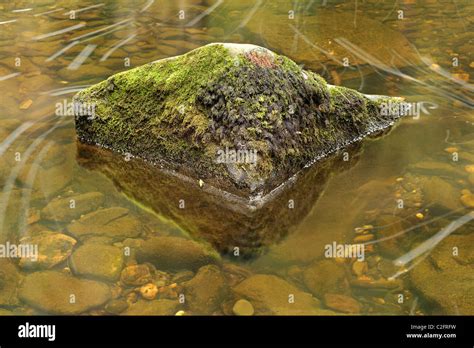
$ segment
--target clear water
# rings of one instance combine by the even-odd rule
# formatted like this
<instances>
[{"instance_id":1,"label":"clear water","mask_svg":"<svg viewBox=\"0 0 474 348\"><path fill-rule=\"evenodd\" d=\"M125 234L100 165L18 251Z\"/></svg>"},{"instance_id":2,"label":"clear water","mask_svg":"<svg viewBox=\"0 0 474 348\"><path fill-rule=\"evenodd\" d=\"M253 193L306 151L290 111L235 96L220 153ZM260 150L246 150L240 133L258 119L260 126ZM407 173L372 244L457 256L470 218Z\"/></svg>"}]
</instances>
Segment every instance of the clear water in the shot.
<instances>
[{"instance_id":1,"label":"clear water","mask_svg":"<svg viewBox=\"0 0 474 348\"><path fill-rule=\"evenodd\" d=\"M44 216L44 208L56 197L72 197L79 193L100 192L105 196L99 207L125 207L140 223L140 233L130 235L130 241L170 235L209 242L223 254L221 271L230 289L257 274L274 275L293 288L288 290L281 284L281 291L266 288L256 295L229 290L219 298L218 304L198 305L179 304L178 308L189 314L231 314L234 301L244 297L252 303L256 314L329 314L322 309L333 310L337 314L474 314L473 302L469 300L474 292L473 247L473 222L468 222L403 266L393 263L459 218L473 213L474 120L471 79L473 66L471 25L474 19L474 6L468 0L447 3L404 1L393 4L377 1L160 1L84 2L39 0L34 5L20 1L0 4L0 127L1 243L35 235L44 230L68 234L70 221L99 208L92 206L73 218L58 219ZM110 154L86 159L77 153L73 118L56 112L79 90L113 74L151 61L183 53L210 42L254 43L283 54L323 76L329 83L354 88L364 93L403 96L426 107L419 117L405 117L393 131L381 138L364 141L361 148L342 153L309 172L268 208L250 217L227 208L218 198L214 200L149 168ZM0 289L0 314L51 313L36 300L14 295L22 279L42 270L25 269L13 258L14 270L2 263ZM176 271L166 271L152 279L161 288L158 298L135 310L134 314L146 314L154 301L179 300L180 292L187 293L185 281L175 277ZM356 243L361 240L367 242L365 264L358 268L351 259L329 259L329 268L323 264L326 245ZM125 301L130 308L118 312L127 313L141 295L137 287L124 286L119 280L100 280L112 289L112 298ZM113 245L120 249L127 243L109 236L127 229L119 224L78 242L74 251L82 244ZM50 269L81 279L92 278L71 270L71 260L66 258ZM309 293L320 301L320 313L301 299ZM83 311L87 314L108 314L105 302ZM428 263L438 265L426 273L427 279L411 274ZM192 203L182 210L176 208L181 197ZM45 292L39 282L31 292ZM296 291L295 304L286 301ZM288 209L288 200L294 200L294 209ZM371 224L363 233L356 228ZM277 310L272 304L282 301Z\"/></svg>"}]
</instances>

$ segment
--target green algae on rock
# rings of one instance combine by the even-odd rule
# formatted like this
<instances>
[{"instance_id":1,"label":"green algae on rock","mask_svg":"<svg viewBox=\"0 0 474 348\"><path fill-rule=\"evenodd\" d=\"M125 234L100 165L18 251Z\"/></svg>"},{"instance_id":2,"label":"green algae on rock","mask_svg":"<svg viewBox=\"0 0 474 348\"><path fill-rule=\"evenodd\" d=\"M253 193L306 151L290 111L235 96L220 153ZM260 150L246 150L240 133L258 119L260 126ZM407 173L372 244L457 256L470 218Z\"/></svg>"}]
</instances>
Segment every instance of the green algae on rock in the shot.
<instances>
[{"instance_id":1,"label":"green algae on rock","mask_svg":"<svg viewBox=\"0 0 474 348\"><path fill-rule=\"evenodd\" d=\"M78 137L81 141L98 145L145 159L177 174L242 197L251 198L250 202L259 202L257 198L269 193L309 164L369 135L390 127L398 116L381 112L381 103L397 103L401 99L386 97L369 97L348 88L330 86L317 74L302 69L290 59L254 45L217 43L203 46L184 55L156 61L112 76L106 80L78 93L74 98L78 110L90 110L85 114L78 111L75 118Z\"/></svg>"}]
</instances>

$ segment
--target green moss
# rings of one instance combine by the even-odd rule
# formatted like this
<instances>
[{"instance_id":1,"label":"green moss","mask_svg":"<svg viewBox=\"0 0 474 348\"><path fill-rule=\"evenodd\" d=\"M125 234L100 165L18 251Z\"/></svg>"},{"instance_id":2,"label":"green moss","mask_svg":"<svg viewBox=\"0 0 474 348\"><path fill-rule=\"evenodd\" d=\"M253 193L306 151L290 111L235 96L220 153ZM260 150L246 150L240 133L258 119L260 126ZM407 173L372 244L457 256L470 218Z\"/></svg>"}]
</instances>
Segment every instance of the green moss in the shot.
<instances>
[{"instance_id":1,"label":"green moss","mask_svg":"<svg viewBox=\"0 0 474 348\"><path fill-rule=\"evenodd\" d=\"M130 141L130 137L140 136L141 124L153 125L152 129L148 129L159 139L159 145L166 152L177 154L184 150L188 151L190 144L196 139L188 138L184 141L176 141L169 133L174 131L182 136L189 134L195 138L203 135L208 128L209 120L194 108L194 104L197 91L209 82L209 76L219 75L224 68L230 63L223 47L219 46L210 46L203 50L197 50L177 58L150 64L125 72L114 75L105 81L79 93L77 98L83 102L95 102L98 116L107 123L97 122L93 125L96 129L91 130L99 137L98 142L107 145L110 139L118 140L122 143L121 150L126 151L126 146Z\"/></svg>"}]
</instances>

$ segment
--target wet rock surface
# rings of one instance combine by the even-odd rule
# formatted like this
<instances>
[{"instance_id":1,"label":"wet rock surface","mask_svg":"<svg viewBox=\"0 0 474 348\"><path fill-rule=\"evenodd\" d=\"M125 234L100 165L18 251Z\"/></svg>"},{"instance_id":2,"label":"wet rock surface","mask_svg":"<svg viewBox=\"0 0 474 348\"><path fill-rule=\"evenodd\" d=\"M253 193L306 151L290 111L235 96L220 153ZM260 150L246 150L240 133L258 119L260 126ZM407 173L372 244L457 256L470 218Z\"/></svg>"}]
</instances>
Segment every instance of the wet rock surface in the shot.
<instances>
[{"instance_id":1,"label":"wet rock surface","mask_svg":"<svg viewBox=\"0 0 474 348\"><path fill-rule=\"evenodd\" d=\"M254 310L253 306L249 301L242 299L238 300L238 302L237 300L232 309L233 313L238 316L250 316L254 314Z\"/></svg>"},{"instance_id":2,"label":"wet rock surface","mask_svg":"<svg viewBox=\"0 0 474 348\"><path fill-rule=\"evenodd\" d=\"M98 236L111 238L114 241L120 241L125 239L138 237L141 233L141 222L130 214L128 209L120 207L113 207L111 208L101 209L82 216L80 219L73 222L67 226L68 232L80 239L84 239L89 237Z\"/></svg>"},{"instance_id":3,"label":"wet rock surface","mask_svg":"<svg viewBox=\"0 0 474 348\"><path fill-rule=\"evenodd\" d=\"M22 278L20 274L14 264L8 260L4 259L0 259L0 306L11 306L18 305L17 289L20 282Z\"/></svg>"},{"instance_id":4,"label":"wet rock surface","mask_svg":"<svg viewBox=\"0 0 474 348\"><path fill-rule=\"evenodd\" d=\"M106 284L90 280L79 279L56 271L40 271L26 276L19 290L19 298L29 305L41 311L53 314L70 315L79 314L100 306L106 303L111 297L110 289Z\"/></svg>"},{"instance_id":5,"label":"wet rock surface","mask_svg":"<svg viewBox=\"0 0 474 348\"><path fill-rule=\"evenodd\" d=\"M180 308L179 302L175 300L163 299L148 301L144 300L140 300L130 306L122 315L143 315L148 316L161 315L168 316L175 315Z\"/></svg>"},{"instance_id":6,"label":"wet rock surface","mask_svg":"<svg viewBox=\"0 0 474 348\"><path fill-rule=\"evenodd\" d=\"M183 284L185 291L186 301L188 306L191 311L197 314L211 314L219 308L229 291L229 288L223 275L218 267L214 265L202 266L193 278Z\"/></svg>"},{"instance_id":7,"label":"wet rock surface","mask_svg":"<svg viewBox=\"0 0 474 348\"><path fill-rule=\"evenodd\" d=\"M69 236L64 234L48 231L42 231L32 236L25 237L20 240L20 243L31 245L38 246L38 253L37 260L35 259L25 257L20 259L19 266L23 268L33 269L40 268L50 268L66 260L71 255L73 247L76 245L76 240Z\"/></svg>"},{"instance_id":8,"label":"wet rock surface","mask_svg":"<svg viewBox=\"0 0 474 348\"><path fill-rule=\"evenodd\" d=\"M361 310L361 305L355 300L351 297L343 295L337 294L326 293L324 296L324 302L325 306L333 310L340 312L351 314L359 314Z\"/></svg>"},{"instance_id":9,"label":"wet rock surface","mask_svg":"<svg viewBox=\"0 0 474 348\"><path fill-rule=\"evenodd\" d=\"M0 309L0 316L10 316L15 315L15 313L11 311L4 309Z\"/></svg>"},{"instance_id":10,"label":"wet rock surface","mask_svg":"<svg viewBox=\"0 0 474 348\"><path fill-rule=\"evenodd\" d=\"M123 284L130 286L138 286L143 285L150 282L153 278L153 271L150 266L144 264L139 265L132 265L128 266L122 270L120 279Z\"/></svg>"},{"instance_id":11,"label":"wet rock surface","mask_svg":"<svg viewBox=\"0 0 474 348\"><path fill-rule=\"evenodd\" d=\"M76 249L70 258L70 262L71 268L75 274L88 278L94 278L104 280L113 281L119 278L124 262L124 253L122 249L112 246L88 243Z\"/></svg>"},{"instance_id":12,"label":"wet rock surface","mask_svg":"<svg viewBox=\"0 0 474 348\"><path fill-rule=\"evenodd\" d=\"M233 288L234 291L237 295L250 302L255 309L255 315L266 315L270 314L283 315L332 315L333 311L325 310L320 308L320 301L308 293L302 291L279 277L272 275L257 274L245 280Z\"/></svg>"},{"instance_id":13,"label":"wet rock surface","mask_svg":"<svg viewBox=\"0 0 474 348\"><path fill-rule=\"evenodd\" d=\"M197 270L202 266L212 263L219 263L219 258L218 254L207 246L191 240L177 237L156 237L145 241L137 251L136 257L139 262L150 262L158 268L163 270L172 269L178 270L187 269Z\"/></svg>"},{"instance_id":14,"label":"wet rock surface","mask_svg":"<svg viewBox=\"0 0 474 348\"><path fill-rule=\"evenodd\" d=\"M125 311L129 306L129 305L126 301L122 299L117 299L119 300L112 300L108 302L104 309L107 313L112 314L119 314Z\"/></svg>"},{"instance_id":15,"label":"wet rock surface","mask_svg":"<svg viewBox=\"0 0 474 348\"><path fill-rule=\"evenodd\" d=\"M89 193L81 194L68 197L54 199L43 208L40 215L45 219L60 221L69 221L80 217L81 215L97 209L104 201L104 195L99 192L93 192Z\"/></svg>"},{"instance_id":16,"label":"wet rock surface","mask_svg":"<svg viewBox=\"0 0 474 348\"><path fill-rule=\"evenodd\" d=\"M474 315L474 235L470 234L465 236L449 236L436 247L430 255L410 272L410 281L414 287L427 302L437 307L437 314L446 314L451 313L459 315Z\"/></svg>"},{"instance_id":17,"label":"wet rock surface","mask_svg":"<svg viewBox=\"0 0 474 348\"><path fill-rule=\"evenodd\" d=\"M316 261L303 272L304 283L311 292L312 293L319 298L322 298L325 293L329 292L341 294L345 294L349 293L349 284L346 276L346 272L343 266L331 260L324 260L320 261Z\"/></svg>"},{"instance_id":18,"label":"wet rock surface","mask_svg":"<svg viewBox=\"0 0 474 348\"><path fill-rule=\"evenodd\" d=\"M462 207L461 203L459 199L461 193L455 189L452 185L441 178L437 177L421 177L421 188L423 191L424 197L427 201L432 202L443 207L444 209L449 210L456 210Z\"/></svg>"}]
</instances>

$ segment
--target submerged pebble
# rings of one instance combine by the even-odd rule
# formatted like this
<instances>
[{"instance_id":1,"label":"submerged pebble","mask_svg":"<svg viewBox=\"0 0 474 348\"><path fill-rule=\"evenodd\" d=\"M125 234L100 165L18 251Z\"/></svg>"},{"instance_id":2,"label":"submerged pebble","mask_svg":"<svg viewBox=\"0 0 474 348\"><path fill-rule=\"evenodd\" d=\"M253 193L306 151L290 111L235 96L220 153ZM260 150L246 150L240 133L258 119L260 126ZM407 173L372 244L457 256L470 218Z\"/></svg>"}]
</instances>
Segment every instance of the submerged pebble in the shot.
<instances>
[{"instance_id":1,"label":"submerged pebble","mask_svg":"<svg viewBox=\"0 0 474 348\"><path fill-rule=\"evenodd\" d=\"M474 194L469 191L470 190L465 190L462 195L461 197L461 201L463 205L469 208L474 208Z\"/></svg>"},{"instance_id":2,"label":"submerged pebble","mask_svg":"<svg viewBox=\"0 0 474 348\"><path fill-rule=\"evenodd\" d=\"M357 276L360 276L364 274L368 271L368 266L367 262L363 261L355 261L352 265L352 269L353 273Z\"/></svg>"},{"instance_id":3,"label":"submerged pebble","mask_svg":"<svg viewBox=\"0 0 474 348\"><path fill-rule=\"evenodd\" d=\"M116 299L118 300L113 300L109 301L105 307L105 311L111 314L118 314L124 311L128 308L129 304L125 300L121 299Z\"/></svg>"},{"instance_id":4,"label":"submerged pebble","mask_svg":"<svg viewBox=\"0 0 474 348\"><path fill-rule=\"evenodd\" d=\"M120 280L123 284L131 286L138 286L143 285L152 281L153 275L151 271L149 266L145 264L138 265L132 265L125 267L122 271Z\"/></svg>"},{"instance_id":5,"label":"submerged pebble","mask_svg":"<svg viewBox=\"0 0 474 348\"><path fill-rule=\"evenodd\" d=\"M151 300L155 299L158 293L158 288L155 284L151 283L144 285L139 290L142 297L147 300Z\"/></svg>"},{"instance_id":6,"label":"submerged pebble","mask_svg":"<svg viewBox=\"0 0 474 348\"><path fill-rule=\"evenodd\" d=\"M23 244L34 245L38 245L38 253L37 258L33 259L29 257L24 257L20 259L19 265L21 268L40 269L51 268L67 259L71 255L73 248L77 241L71 237L64 234L50 231L42 231L31 236L24 237L19 241Z\"/></svg>"},{"instance_id":7,"label":"submerged pebble","mask_svg":"<svg viewBox=\"0 0 474 348\"><path fill-rule=\"evenodd\" d=\"M238 316L252 316L254 313L254 309L251 303L248 301L244 299L239 299L241 300L236 301L232 309L233 313Z\"/></svg>"},{"instance_id":8,"label":"submerged pebble","mask_svg":"<svg viewBox=\"0 0 474 348\"><path fill-rule=\"evenodd\" d=\"M360 303L351 297L345 295L328 293L324 295L324 304L329 308L340 312L352 314L356 314L360 313L361 309Z\"/></svg>"},{"instance_id":9,"label":"submerged pebble","mask_svg":"<svg viewBox=\"0 0 474 348\"><path fill-rule=\"evenodd\" d=\"M200 268L194 278L183 284L187 305L192 312L202 314L210 314L219 309L220 305L229 293L229 287L225 278L220 269L214 265L208 265Z\"/></svg>"},{"instance_id":10,"label":"submerged pebble","mask_svg":"<svg viewBox=\"0 0 474 348\"><path fill-rule=\"evenodd\" d=\"M466 165L465 167L465 171L469 173L474 173L474 164L470 164L472 165Z\"/></svg>"},{"instance_id":11,"label":"submerged pebble","mask_svg":"<svg viewBox=\"0 0 474 348\"><path fill-rule=\"evenodd\" d=\"M359 235L354 238L354 243L362 243L370 241L374 239L374 235L372 234L362 234L364 235Z\"/></svg>"},{"instance_id":12,"label":"submerged pebble","mask_svg":"<svg viewBox=\"0 0 474 348\"><path fill-rule=\"evenodd\" d=\"M54 199L43 208L41 212L41 217L47 220L64 221L70 221L98 208L104 202L104 195L99 192L91 192L89 193L75 195L68 197L58 198Z\"/></svg>"},{"instance_id":13,"label":"submerged pebble","mask_svg":"<svg viewBox=\"0 0 474 348\"><path fill-rule=\"evenodd\" d=\"M95 279L114 281L118 279L124 263L124 256L122 250L113 246L87 243L75 250L70 259L71 268L75 274Z\"/></svg>"},{"instance_id":14,"label":"submerged pebble","mask_svg":"<svg viewBox=\"0 0 474 348\"><path fill-rule=\"evenodd\" d=\"M79 279L56 271L42 271L30 274L26 277L19 290L19 298L26 303L35 308L48 313L66 315L73 315L82 313L105 304L111 297L110 289L106 284L96 281ZM72 293L74 301L70 301Z\"/></svg>"}]
</instances>

